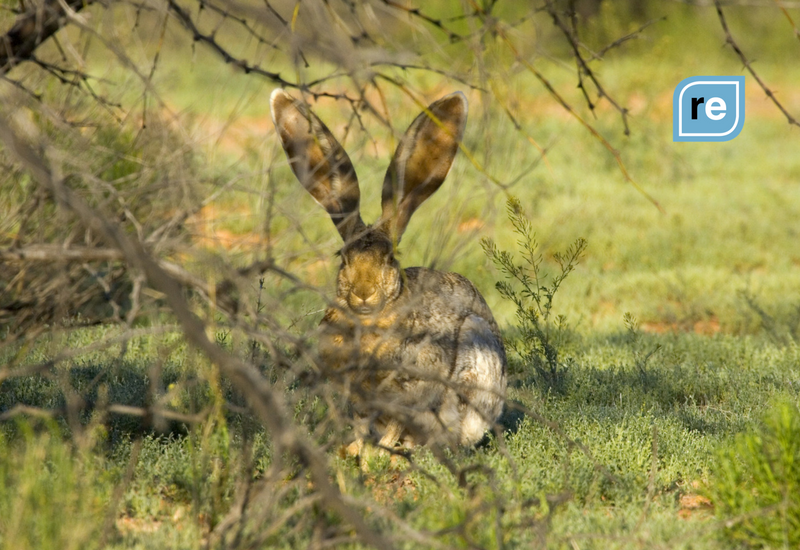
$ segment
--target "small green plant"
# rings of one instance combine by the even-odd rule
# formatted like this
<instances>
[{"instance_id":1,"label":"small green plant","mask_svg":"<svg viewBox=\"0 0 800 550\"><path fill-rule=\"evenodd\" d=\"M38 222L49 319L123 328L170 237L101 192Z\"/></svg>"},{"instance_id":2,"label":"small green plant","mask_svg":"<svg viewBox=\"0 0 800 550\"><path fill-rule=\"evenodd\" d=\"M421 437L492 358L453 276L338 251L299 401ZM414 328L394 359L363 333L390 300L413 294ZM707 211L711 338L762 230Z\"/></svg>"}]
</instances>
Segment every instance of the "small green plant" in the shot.
<instances>
[{"instance_id":1,"label":"small green plant","mask_svg":"<svg viewBox=\"0 0 800 550\"><path fill-rule=\"evenodd\" d=\"M722 535L727 540L750 548L800 548L800 409L796 403L785 401L775 406L765 418L762 427L757 431L740 435L733 444L719 452L716 471L712 483L710 494L718 515L724 520Z\"/></svg>"},{"instance_id":2,"label":"small green plant","mask_svg":"<svg viewBox=\"0 0 800 550\"><path fill-rule=\"evenodd\" d=\"M657 344L648 350L644 350L639 323L635 316L629 312L623 313L623 322L628 332L628 336L630 344L633 350L634 363L639 373L644 388L647 389L651 381L647 369L647 364L652 357L662 348L661 344Z\"/></svg>"},{"instance_id":3,"label":"small green plant","mask_svg":"<svg viewBox=\"0 0 800 550\"><path fill-rule=\"evenodd\" d=\"M76 549L91 549L99 547L105 512L103 507L107 501L115 477L113 472L99 470L90 456L93 449L88 445L84 450L65 442L57 423L49 419L45 422L18 420L13 441L0 431L0 549L29 550L51 548Z\"/></svg>"},{"instance_id":4,"label":"small green plant","mask_svg":"<svg viewBox=\"0 0 800 550\"><path fill-rule=\"evenodd\" d=\"M587 246L586 240L580 237L563 253L554 253L553 258L560 266L560 271L548 278L542 268L543 258L530 221L525 214L518 198L510 197L507 202L507 214L515 232L519 238L517 242L523 260L520 264L510 252L499 249L493 241L487 238L481 240L482 249L508 280L496 282L496 287L502 296L515 304L518 323L519 338L513 341L510 346L519 356L525 365L532 365L539 379L547 389L560 389L563 384L563 366L559 358L559 344L568 332L568 323L563 315L553 316L553 300L562 283L577 265Z\"/></svg>"}]
</instances>

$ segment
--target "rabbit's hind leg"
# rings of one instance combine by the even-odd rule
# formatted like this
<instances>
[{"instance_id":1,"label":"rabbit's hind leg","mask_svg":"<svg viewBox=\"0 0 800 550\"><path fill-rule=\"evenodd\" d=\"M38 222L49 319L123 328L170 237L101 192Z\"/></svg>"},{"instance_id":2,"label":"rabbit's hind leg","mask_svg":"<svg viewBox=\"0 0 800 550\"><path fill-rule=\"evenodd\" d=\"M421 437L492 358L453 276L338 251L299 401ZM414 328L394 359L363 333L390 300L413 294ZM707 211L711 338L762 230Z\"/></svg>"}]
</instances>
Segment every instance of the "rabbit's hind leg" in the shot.
<instances>
[{"instance_id":1,"label":"rabbit's hind leg","mask_svg":"<svg viewBox=\"0 0 800 550\"><path fill-rule=\"evenodd\" d=\"M404 429L403 425L396 420L393 419L388 422L381 438L378 444L379 448L394 449L395 445L400 441L402 433Z\"/></svg>"},{"instance_id":2,"label":"rabbit's hind leg","mask_svg":"<svg viewBox=\"0 0 800 550\"><path fill-rule=\"evenodd\" d=\"M368 437L370 430L369 423L369 419L358 414L354 414L353 421L353 432L354 440L349 444L343 447L339 453L341 457L350 456L356 457L362 455L364 448L364 440Z\"/></svg>"},{"instance_id":3,"label":"rabbit's hind leg","mask_svg":"<svg viewBox=\"0 0 800 550\"><path fill-rule=\"evenodd\" d=\"M399 442L408 448L413 447L413 441L407 436L403 438L404 426L395 420L389 420L381 429L382 436L377 445L379 452L394 449ZM354 431L355 439L340 452L341 456L365 456L365 439L368 438L370 430L368 422L366 418L357 418L354 424Z\"/></svg>"},{"instance_id":4,"label":"rabbit's hind leg","mask_svg":"<svg viewBox=\"0 0 800 550\"><path fill-rule=\"evenodd\" d=\"M506 387L506 380L504 370L504 350L502 344L491 330L489 323L478 315L470 315L464 320L459 333L456 366L453 376L460 389L460 410L458 432L460 445L474 445L479 442L487 431L501 414Z\"/></svg>"}]
</instances>

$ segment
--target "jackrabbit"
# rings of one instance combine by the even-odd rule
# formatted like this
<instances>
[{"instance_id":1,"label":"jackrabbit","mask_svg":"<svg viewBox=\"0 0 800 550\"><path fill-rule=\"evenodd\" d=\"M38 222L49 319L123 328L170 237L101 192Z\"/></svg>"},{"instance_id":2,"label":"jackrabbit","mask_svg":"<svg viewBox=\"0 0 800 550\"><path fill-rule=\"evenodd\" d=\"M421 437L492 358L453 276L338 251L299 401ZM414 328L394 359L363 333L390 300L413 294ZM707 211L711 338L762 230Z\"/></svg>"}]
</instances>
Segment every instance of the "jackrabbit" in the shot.
<instances>
[{"instance_id":1,"label":"jackrabbit","mask_svg":"<svg viewBox=\"0 0 800 550\"><path fill-rule=\"evenodd\" d=\"M294 173L305 188L328 212L343 240L335 301L322 319L319 354L326 366L336 372L344 372L355 397L357 439L348 450L359 454L370 429L380 437L380 447L393 448L398 442L409 446L434 440L446 444L475 445L501 414L506 388L506 354L499 331L490 309L475 286L463 276L419 267L401 269L394 251L414 211L442 185L459 147L467 117L467 100L462 93L451 94L433 103L412 122L399 144L385 176L382 193L382 216L368 227L360 217L360 190L352 162L327 127L302 103L278 88L271 95L271 115Z\"/></svg>"}]
</instances>

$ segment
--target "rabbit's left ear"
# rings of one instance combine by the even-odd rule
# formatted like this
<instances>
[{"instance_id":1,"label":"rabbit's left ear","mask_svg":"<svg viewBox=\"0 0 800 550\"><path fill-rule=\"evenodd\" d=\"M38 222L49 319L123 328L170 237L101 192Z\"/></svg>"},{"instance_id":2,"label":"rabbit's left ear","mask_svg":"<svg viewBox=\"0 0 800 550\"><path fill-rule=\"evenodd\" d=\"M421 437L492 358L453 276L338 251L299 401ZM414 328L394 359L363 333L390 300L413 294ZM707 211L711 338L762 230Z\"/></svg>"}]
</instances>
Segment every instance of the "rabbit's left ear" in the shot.
<instances>
[{"instance_id":1,"label":"rabbit's left ear","mask_svg":"<svg viewBox=\"0 0 800 550\"><path fill-rule=\"evenodd\" d=\"M293 171L306 190L326 209L345 243L365 227L360 215L360 191L354 168L346 152L322 121L305 105L280 89L275 89L271 95L270 102L273 121Z\"/></svg>"},{"instance_id":2,"label":"rabbit's left ear","mask_svg":"<svg viewBox=\"0 0 800 550\"><path fill-rule=\"evenodd\" d=\"M414 120L401 140L385 176L382 193L382 212L381 223L398 242L413 212L440 187L449 171L462 138L466 122L468 106L464 93L456 92L433 103Z\"/></svg>"}]
</instances>

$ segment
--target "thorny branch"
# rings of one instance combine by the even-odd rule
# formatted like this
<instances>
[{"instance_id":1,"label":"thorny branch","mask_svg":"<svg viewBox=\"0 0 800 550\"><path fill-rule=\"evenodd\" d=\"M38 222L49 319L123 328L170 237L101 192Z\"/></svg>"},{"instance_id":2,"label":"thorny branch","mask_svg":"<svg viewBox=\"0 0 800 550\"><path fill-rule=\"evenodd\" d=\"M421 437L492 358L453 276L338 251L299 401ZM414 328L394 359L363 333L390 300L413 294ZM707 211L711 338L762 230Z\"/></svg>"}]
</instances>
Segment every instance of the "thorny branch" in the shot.
<instances>
[{"instance_id":1,"label":"thorny branch","mask_svg":"<svg viewBox=\"0 0 800 550\"><path fill-rule=\"evenodd\" d=\"M392 549L394 545L366 524L364 520L342 496L338 489L329 482L326 459L293 425L282 396L263 378L253 366L225 352L206 335L206 328L202 320L192 313L179 285L144 249L141 243L127 235L64 185L63 181L54 177L43 158L32 148L20 140L4 119L0 121L0 138L34 176L36 182L56 196L61 206L72 211L97 232L109 246L117 248L130 266L144 273L150 285L164 295L182 328L187 339L225 373L248 401L273 436L277 457L284 451L293 454L307 467L317 489L328 506L353 526L364 542L377 548Z\"/></svg>"},{"instance_id":2,"label":"thorny branch","mask_svg":"<svg viewBox=\"0 0 800 550\"><path fill-rule=\"evenodd\" d=\"M192 35L192 39L196 42L204 43L217 53L223 59L226 64L231 64L241 69L247 74L256 74L267 78L284 87L298 88L298 85L281 77L280 73L273 72L266 70L259 66L250 64L246 60L238 58L233 55L218 42L214 33L203 33L196 25L189 13L174 0L168 0L168 5L171 12L175 15L179 22L187 28Z\"/></svg>"},{"instance_id":3,"label":"thorny branch","mask_svg":"<svg viewBox=\"0 0 800 550\"><path fill-rule=\"evenodd\" d=\"M579 81L579 87L583 92L590 110L594 113L595 105L588 95L583 83L583 76L588 77L596 89L599 99L605 98L621 115L624 128L624 133L626 136L630 135L630 130L628 126L628 112L627 108L621 107L607 92L583 57L577 35L577 27L575 24L571 29L562 19L557 10L551 1L546 4L547 10L553 21L555 26L561 31L572 49L574 57L578 65Z\"/></svg>"},{"instance_id":4,"label":"thorny branch","mask_svg":"<svg viewBox=\"0 0 800 550\"><path fill-rule=\"evenodd\" d=\"M720 0L713 0L719 20L726 37L726 43L730 45L748 71L753 77L768 97L784 115L790 125L800 126L800 122L795 117L790 114L778 100L774 92L770 90L755 71L750 60L746 56L734 39L730 31L721 5Z\"/></svg>"},{"instance_id":5,"label":"thorny branch","mask_svg":"<svg viewBox=\"0 0 800 550\"><path fill-rule=\"evenodd\" d=\"M27 10L18 17L14 25L0 39L0 75L4 75L21 62L30 59L32 54L38 47L67 23L67 9L77 13L95 0L46 0L40 6L31 1Z\"/></svg>"}]
</instances>

